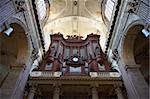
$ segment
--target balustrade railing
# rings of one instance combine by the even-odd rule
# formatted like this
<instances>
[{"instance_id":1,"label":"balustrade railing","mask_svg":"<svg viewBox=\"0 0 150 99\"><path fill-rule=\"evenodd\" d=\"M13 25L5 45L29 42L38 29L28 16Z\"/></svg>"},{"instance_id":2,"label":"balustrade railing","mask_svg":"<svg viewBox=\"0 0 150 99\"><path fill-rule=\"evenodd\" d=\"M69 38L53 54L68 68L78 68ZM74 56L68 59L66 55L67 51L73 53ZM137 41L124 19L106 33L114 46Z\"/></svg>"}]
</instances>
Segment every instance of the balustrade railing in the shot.
<instances>
[{"instance_id":1,"label":"balustrade railing","mask_svg":"<svg viewBox=\"0 0 150 99\"><path fill-rule=\"evenodd\" d=\"M30 74L31 77L57 77L66 76L61 73L63 72L59 72L45 71L32 71ZM121 74L117 72L89 72L89 76L93 78L94 77L103 77L105 78L110 77L117 77L115 78L120 77L121 77Z\"/></svg>"}]
</instances>

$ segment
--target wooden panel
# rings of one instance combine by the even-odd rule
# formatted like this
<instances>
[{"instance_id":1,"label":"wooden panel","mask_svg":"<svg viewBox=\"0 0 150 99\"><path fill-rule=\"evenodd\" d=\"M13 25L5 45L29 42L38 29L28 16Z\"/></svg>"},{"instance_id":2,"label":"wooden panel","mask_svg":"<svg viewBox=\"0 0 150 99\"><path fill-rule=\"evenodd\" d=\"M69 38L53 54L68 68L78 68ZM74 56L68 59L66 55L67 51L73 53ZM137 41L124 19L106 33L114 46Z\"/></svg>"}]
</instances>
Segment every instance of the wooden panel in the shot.
<instances>
[{"instance_id":1,"label":"wooden panel","mask_svg":"<svg viewBox=\"0 0 150 99\"><path fill-rule=\"evenodd\" d=\"M99 37L101 36L97 35L91 34L87 36L88 37L84 40L77 38L72 38L64 39L62 35L60 34L53 34L52 36L51 34L52 41L50 42L52 42L49 50L50 54L51 55L45 55L49 57L48 59L51 59L51 63L53 63L53 70L58 70L62 71L63 69L63 74L66 75L70 75L71 73L70 68L71 66L71 69L77 70L77 67L81 67L82 69L80 74L86 75L88 74L87 72L93 71L91 72L97 72L100 70L98 66L99 64L108 65L108 63L103 53L99 44ZM86 72L85 71L85 62L86 64ZM76 73L74 73L74 71L73 74L77 74ZM77 73L78 75L79 74L78 72ZM110 69L105 69L108 70Z\"/></svg>"}]
</instances>

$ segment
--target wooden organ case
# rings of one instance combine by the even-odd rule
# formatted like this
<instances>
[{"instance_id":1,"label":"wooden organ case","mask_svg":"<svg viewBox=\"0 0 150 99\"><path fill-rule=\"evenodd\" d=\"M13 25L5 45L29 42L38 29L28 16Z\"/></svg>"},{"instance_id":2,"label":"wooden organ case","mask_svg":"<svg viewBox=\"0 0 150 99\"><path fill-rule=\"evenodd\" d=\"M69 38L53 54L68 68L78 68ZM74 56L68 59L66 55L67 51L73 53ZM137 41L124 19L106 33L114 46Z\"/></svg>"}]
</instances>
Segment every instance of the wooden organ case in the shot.
<instances>
[{"instance_id":1,"label":"wooden organ case","mask_svg":"<svg viewBox=\"0 0 150 99\"><path fill-rule=\"evenodd\" d=\"M108 71L110 71L110 65L106 58L104 53L103 52L99 43L99 41L100 35L91 34L87 36L88 37L84 40L79 36L68 36L67 40L63 38L63 35L59 34L54 34L52 35L51 36L51 43L49 49L46 54L39 68L39 70L43 70L56 72L58 71L62 72L63 75L88 75L90 71L91 72Z\"/></svg>"},{"instance_id":2,"label":"wooden organ case","mask_svg":"<svg viewBox=\"0 0 150 99\"><path fill-rule=\"evenodd\" d=\"M111 65L107 60L104 53L103 52L99 43L100 35L91 34L87 36L88 37L84 40L79 36L70 36L69 35L67 39L64 39L62 34L54 34L49 36L51 36L51 45L50 43L49 49L45 55L38 68L34 69L31 71L27 86L28 97L32 97L34 96L35 97L30 99L118 99L124 99L119 97L124 97L118 92L121 92L122 83L120 74L111 70ZM35 92L33 96L32 92L33 88L31 87L34 87L36 91ZM116 92L116 88L118 89ZM38 97L43 97L41 98Z\"/></svg>"}]
</instances>

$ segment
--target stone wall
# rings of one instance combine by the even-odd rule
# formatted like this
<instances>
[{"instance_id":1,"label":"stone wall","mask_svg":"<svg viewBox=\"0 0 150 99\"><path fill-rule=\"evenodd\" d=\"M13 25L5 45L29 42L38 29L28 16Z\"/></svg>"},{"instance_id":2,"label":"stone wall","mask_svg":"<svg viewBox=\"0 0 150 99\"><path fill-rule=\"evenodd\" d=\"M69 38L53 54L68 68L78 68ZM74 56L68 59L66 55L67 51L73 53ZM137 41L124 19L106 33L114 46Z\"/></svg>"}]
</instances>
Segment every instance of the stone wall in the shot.
<instances>
[{"instance_id":1,"label":"stone wall","mask_svg":"<svg viewBox=\"0 0 150 99\"><path fill-rule=\"evenodd\" d=\"M4 77L0 78L0 87L0 98L5 99L22 99L25 85L28 78L29 73L33 65L34 61L34 60L38 58L38 62L40 58L41 59L43 51L42 50L41 41L38 39L36 38L40 38L39 36L39 32L37 28L38 28L37 23L35 19L34 13L33 11L32 0L21 0L23 1L17 0L0 0L0 39L3 39L2 36L4 32L9 26L13 24L17 24L21 26L25 32L25 35L28 42L28 49L26 50L28 53L28 57L24 64L17 64L12 66L8 66L11 67L5 72L9 74L4 78ZM0 44L0 48L1 49L1 47L5 47L6 46L1 46L3 44ZM0 54L0 58L2 58L2 55L1 57L2 52L0 50L1 54ZM9 37L6 36L6 38L11 38L11 36ZM4 71L4 69L1 70ZM14 41L15 43L15 38ZM19 28L18 29L19 31Z\"/></svg>"},{"instance_id":2,"label":"stone wall","mask_svg":"<svg viewBox=\"0 0 150 99\"><path fill-rule=\"evenodd\" d=\"M124 84L127 90L128 96L129 99L148 99L148 86L144 79L144 78L139 70L140 65L136 64L134 61L134 56L132 59L132 57L129 53L124 51L125 49L124 44L127 43L128 43L128 45L135 42L134 40L137 34L131 35L130 36L131 41L125 42L125 38L126 40L128 36L129 37L128 33L127 33L129 29L133 27L133 26L140 25L144 27L148 25L149 23L149 18L150 14L148 9L150 9L150 4L149 0L138 1L136 0L125 0L123 1L122 1L117 18L117 20L113 30L111 38L107 52L108 57L111 57L112 53L113 50L117 50L119 59L117 60L116 61L121 72L123 78ZM134 49L133 45L129 47L128 46L128 51L133 51ZM124 55L126 54L129 58L130 59L125 59ZM128 62L126 61L124 60L128 60ZM134 52L130 53L133 54L133 53ZM135 31L137 30L132 30ZM130 61L133 60L132 62ZM133 5L135 6L132 6Z\"/></svg>"}]
</instances>

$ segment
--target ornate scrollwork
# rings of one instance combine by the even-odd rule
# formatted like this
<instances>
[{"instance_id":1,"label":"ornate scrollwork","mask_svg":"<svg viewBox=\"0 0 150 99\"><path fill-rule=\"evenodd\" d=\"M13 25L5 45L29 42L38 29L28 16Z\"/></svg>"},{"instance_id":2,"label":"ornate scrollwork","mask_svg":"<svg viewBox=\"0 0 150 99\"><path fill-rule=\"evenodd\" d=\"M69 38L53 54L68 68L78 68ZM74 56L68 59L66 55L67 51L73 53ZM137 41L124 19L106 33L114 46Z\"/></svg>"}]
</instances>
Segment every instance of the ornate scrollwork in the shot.
<instances>
[{"instance_id":1,"label":"ornate scrollwork","mask_svg":"<svg viewBox=\"0 0 150 99\"><path fill-rule=\"evenodd\" d=\"M138 0L133 0L133 2L129 2L128 5L129 5L128 10L129 13L136 13L136 12L138 8L139 4Z\"/></svg>"},{"instance_id":2,"label":"ornate scrollwork","mask_svg":"<svg viewBox=\"0 0 150 99\"><path fill-rule=\"evenodd\" d=\"M115 49L112 51L113 57L112 55L112 59L117 61L119 58L119 54L117 49Z\"/></svg>"},{"instance_id":3,"label":"ornate scrollwork","mask_svg":"<svg viewBox=\"0 0 150 99\"><path fill-rule=\"evenodd\" d=\"M20 0L16 0L15 3L16 8L17 12L20 12L25 11L25 6L24 8L25 1Z\"/></svg>"}]
</instances>

